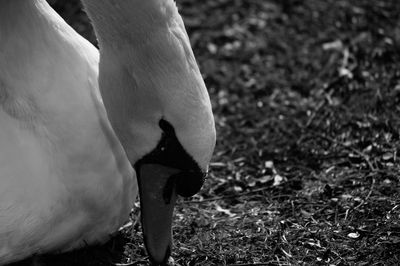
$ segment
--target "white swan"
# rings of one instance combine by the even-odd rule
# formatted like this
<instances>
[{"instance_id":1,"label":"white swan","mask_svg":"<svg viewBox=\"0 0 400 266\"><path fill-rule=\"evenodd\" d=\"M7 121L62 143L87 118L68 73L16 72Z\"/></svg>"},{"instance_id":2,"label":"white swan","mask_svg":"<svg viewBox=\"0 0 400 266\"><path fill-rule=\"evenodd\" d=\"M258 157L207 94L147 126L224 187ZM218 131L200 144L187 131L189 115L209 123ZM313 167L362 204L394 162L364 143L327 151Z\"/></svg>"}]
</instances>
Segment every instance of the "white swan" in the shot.
<instances>
[{"instance_id":1,"label":"white swan","mask_svg":"<svg viewBox=\"0 0 400 266\"><path fill-rule=\"evenodd\" d=\"M72 250L86 245L105 241L127 218L139 188L142 208L142 221L146 246L153 264L164 264L169 255L171 243L171 217L176 194L191 195L200 189L215 143L215 129L209 98L194 58L186 32L173 0L83 0L99 39L100 51L100 66L98 51L66 24L44 0L0 0L0 265L23 259L34 254ZM105 105L100 97L99 88Z\"/></svg>"}]
</instances>

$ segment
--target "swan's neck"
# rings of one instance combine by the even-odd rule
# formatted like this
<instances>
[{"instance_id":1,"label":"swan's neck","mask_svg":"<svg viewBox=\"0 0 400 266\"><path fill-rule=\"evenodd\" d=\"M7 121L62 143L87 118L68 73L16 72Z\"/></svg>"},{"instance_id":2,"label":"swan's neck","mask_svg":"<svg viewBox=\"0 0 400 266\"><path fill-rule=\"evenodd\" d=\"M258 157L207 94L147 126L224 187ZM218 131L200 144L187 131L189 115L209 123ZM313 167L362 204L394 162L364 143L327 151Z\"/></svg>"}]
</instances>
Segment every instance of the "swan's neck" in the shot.
<instances>
[{"instance_id":1,"label":"swan's neck","mask_svg":"<svg viewBox=\"0 0 400 266\"><path fill-rule=\"evenodd\" d=\"M110 44L116 44L117 41L128 42L132 45L139 45L143 43L148 39L151 39L153 35L163 31L167 25L169 20L174 17L174 13L176 13L176 7L173 0L96 0L82 0L85 6L89 15L93 22L97 35L101 44L105 45Z\"/></svg>"},{"instance_id":2,"label":"swan's neck","mask_svg":"<svg viewBox=\"0 0 400 266\"><path fill-rule=\"evenodd\" d=\"M179 38L187 38L184 29L178 28L176 37L172 31L181 21L174 0L82 0L89 16L92 21L99 42L100 52L100 65L99 84L109 118L121 141L127 150L129 158L133 162L138 158L136 154L144 154L151 150L141 150L140 147L153 148L154 142L143 145L139 143L135 145L131 140L139 140L149 132L158 132L158 128L145 130L144 123L152 123L158 127L158 121L163 115L164 103L173 92L181 91L183 87L177 83L188 76L186 70L187 59L185 55L183 46L187 46L188 40L183 41ZM157 141L160 136L155 135L149 138ZM135 127L135 133L127 129ZM127 146L132 146L132 155ZM191 53L190 46L186 49Z\"/></svg>"},{"instance_id":3,"label":"swan's neck","mask_svg":"<svg viewBox=\"0 0 400 266\"><path fill-rule=\"evenodd\" d=\"M210 102L207 91L196 63L182 19L173 0L82 0L93 23L96 34L99 40L100 52L99 85L109 118L126 151L131 162L135 161L155 147L161 136L161 131L158 125L160 119L164 118L174 126L178 139L188 152L199 159L199 163L204 167L210 158L203 158L201 153L208 154L205 149L211 150L208 143L213 143L213 121Z\"/></svg>"}]
</instances>

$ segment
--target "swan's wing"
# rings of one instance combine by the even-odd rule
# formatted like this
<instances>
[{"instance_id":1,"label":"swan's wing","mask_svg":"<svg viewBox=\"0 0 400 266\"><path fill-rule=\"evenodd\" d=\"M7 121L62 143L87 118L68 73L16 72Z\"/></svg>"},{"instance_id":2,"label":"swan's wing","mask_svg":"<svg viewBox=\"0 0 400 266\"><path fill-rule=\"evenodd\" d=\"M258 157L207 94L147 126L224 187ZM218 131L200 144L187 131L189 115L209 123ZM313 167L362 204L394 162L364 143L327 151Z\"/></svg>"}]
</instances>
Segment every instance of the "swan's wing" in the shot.
<instances>
[{"instance_id":1,"label":"swan's wing","mask_svg":"<svg viewBox=\"0 0 400 266\"><path fill-rule=\"evenodd\" d=\"M10 24L0 22L0 33L9 32L8 36L2 35L8 42L0 42L0 133L0 264L17 260L36 253L77 248L85 244L102 240L119 227L127 217L137 193L136 179L132 168L107 119L98 89L98 50L71 29L43 0L34 10L20 10L19 2L14 2L22 16L15 16L11 11L10 16L15 19L12 32L3 28Z\"/></svg>"}]
</instances>

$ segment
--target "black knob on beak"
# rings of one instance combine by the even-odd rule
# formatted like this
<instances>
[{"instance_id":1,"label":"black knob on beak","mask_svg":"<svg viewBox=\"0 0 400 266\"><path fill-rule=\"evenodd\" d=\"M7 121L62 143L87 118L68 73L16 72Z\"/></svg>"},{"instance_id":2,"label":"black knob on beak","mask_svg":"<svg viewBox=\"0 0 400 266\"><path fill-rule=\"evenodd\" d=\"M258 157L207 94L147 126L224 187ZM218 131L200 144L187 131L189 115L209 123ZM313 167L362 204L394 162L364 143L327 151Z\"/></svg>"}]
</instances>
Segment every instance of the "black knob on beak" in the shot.
<instances>
[{"instance_id":1,"label":"black knob on beak","mask_svg":"<svg viewBox=\"0 0 400 266\"><path fill-rule=\"evenodd\" d=\"M192 196L198 192L199 192L204 183L206 175L206 173L200 172L189 171L185 171L174 175L176 179L176 184L177 194L183 197L188 197Z\"/></svg>"}]
</instances>

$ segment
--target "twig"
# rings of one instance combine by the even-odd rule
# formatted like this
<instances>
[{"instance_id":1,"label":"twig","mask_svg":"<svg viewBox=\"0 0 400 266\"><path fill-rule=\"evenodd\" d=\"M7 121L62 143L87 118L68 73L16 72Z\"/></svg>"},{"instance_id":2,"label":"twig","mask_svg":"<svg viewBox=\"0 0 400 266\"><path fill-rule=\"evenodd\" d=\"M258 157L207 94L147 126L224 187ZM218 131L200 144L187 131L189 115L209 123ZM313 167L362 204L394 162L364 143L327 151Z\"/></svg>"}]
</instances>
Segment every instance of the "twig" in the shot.
<instances>
[{"instance_id":1,"label":"twig","mask_svg":"<svg viewBox=\"0 0 400 266\"><path fill-rule=\"evenodd\" d=\"M275 261L269 261L267 262L254 263L250 263L234 264L227 264L227 266L264 266L276 264L278 263Z\"/></svg>"},{"instance_id":2,"label":"twig","mask_svg":"<svg viewBox=\"0 0 400 266\"><path fill-rule=\"evenodd\" d=\"M214 197L206 199L200 200L193 200L183 201L179 203L189 203L187 204L196 203L203 203L225 199L235 198L245 196L259 192L261 192L272 188L270 187L263 187L261 188L252 190L238 194L222 196ZM287 196L291 196L286 194L282 194L280 195L279 195L271 197L271 199L278 198L286 197Z\"/></svg>"},{"instance_id":3,"label":"twig","mask_svg":"<svg viewBox=\"0 0 400 266\"><path fill-rule=\"evenodd\" d=\"M369 192L365 199L360 202L354 209L356 210L357 209L366 203L371 195L375 184L375 180L373 177L372 181L371 188L370 186Z\"/></svg>"},{"instance_id":4,"label":"twig","mask_svg":"<svg viewBox=\"0 0 400 266\"><path fill-rule=\"evenodd\" d=\"M315 109L311 114L305 126L305 128L308 128L312 123L316 116L316 115L319 111L325 104L326 103L326 99L324 97L324 99L320 101Z\"/></svg>"},{"instance_id":5,"label":"twig","mask_svg":"<svg viewBox=\"0 0 400 266\"><path fill-rule=\"evenodd\" d=\"M367 164L371 171L376 171L375 167L373 166L368 157L366 154L352 147L349 147L345 144L332 138L328 136L316 133L315 135L319 137L327 140L337 145L341 146L346 149L351 151L362 157Z\"/></svg>"},{"instance_id":6,"label":"twig","mask_svg":"<svg viewBox=\"0 0 400 266\"><path fill-rule=\"evenodd\" d=\"M369 199L371 195L376 181L375 182L375 178L372 178L372 183L368 194L366 198L365 197L365 201L367 201Z\"/></svg>"},{"instance_id":7,"label":"twig","mask_svg":"<svg viewBox=\"0 0 400 266\"><path fill-rule=\"evenodd\" d=\"M305 128L307 128L311 125L315 118L317 113L322 109L328 101L328 97L331 97L334 91L332 88L338 84L343 80L343 76L339 76L335 79L324 88L323 89L326 93L325 97L323 99L318 102L317 106L311 114L305 126Z\"/></svg>"},{"instance_id":8,"label":"twig","mask_svg":"<svg viewBox=\"0 0 400 266\"><path fill-rule=\"evenodd\" d=\"M147 260L139 260L134 262L128 263L115 263L112 265L117 266L133 266L138 264L139 263L147 263Z\"/></svg>"}]
</instances>

